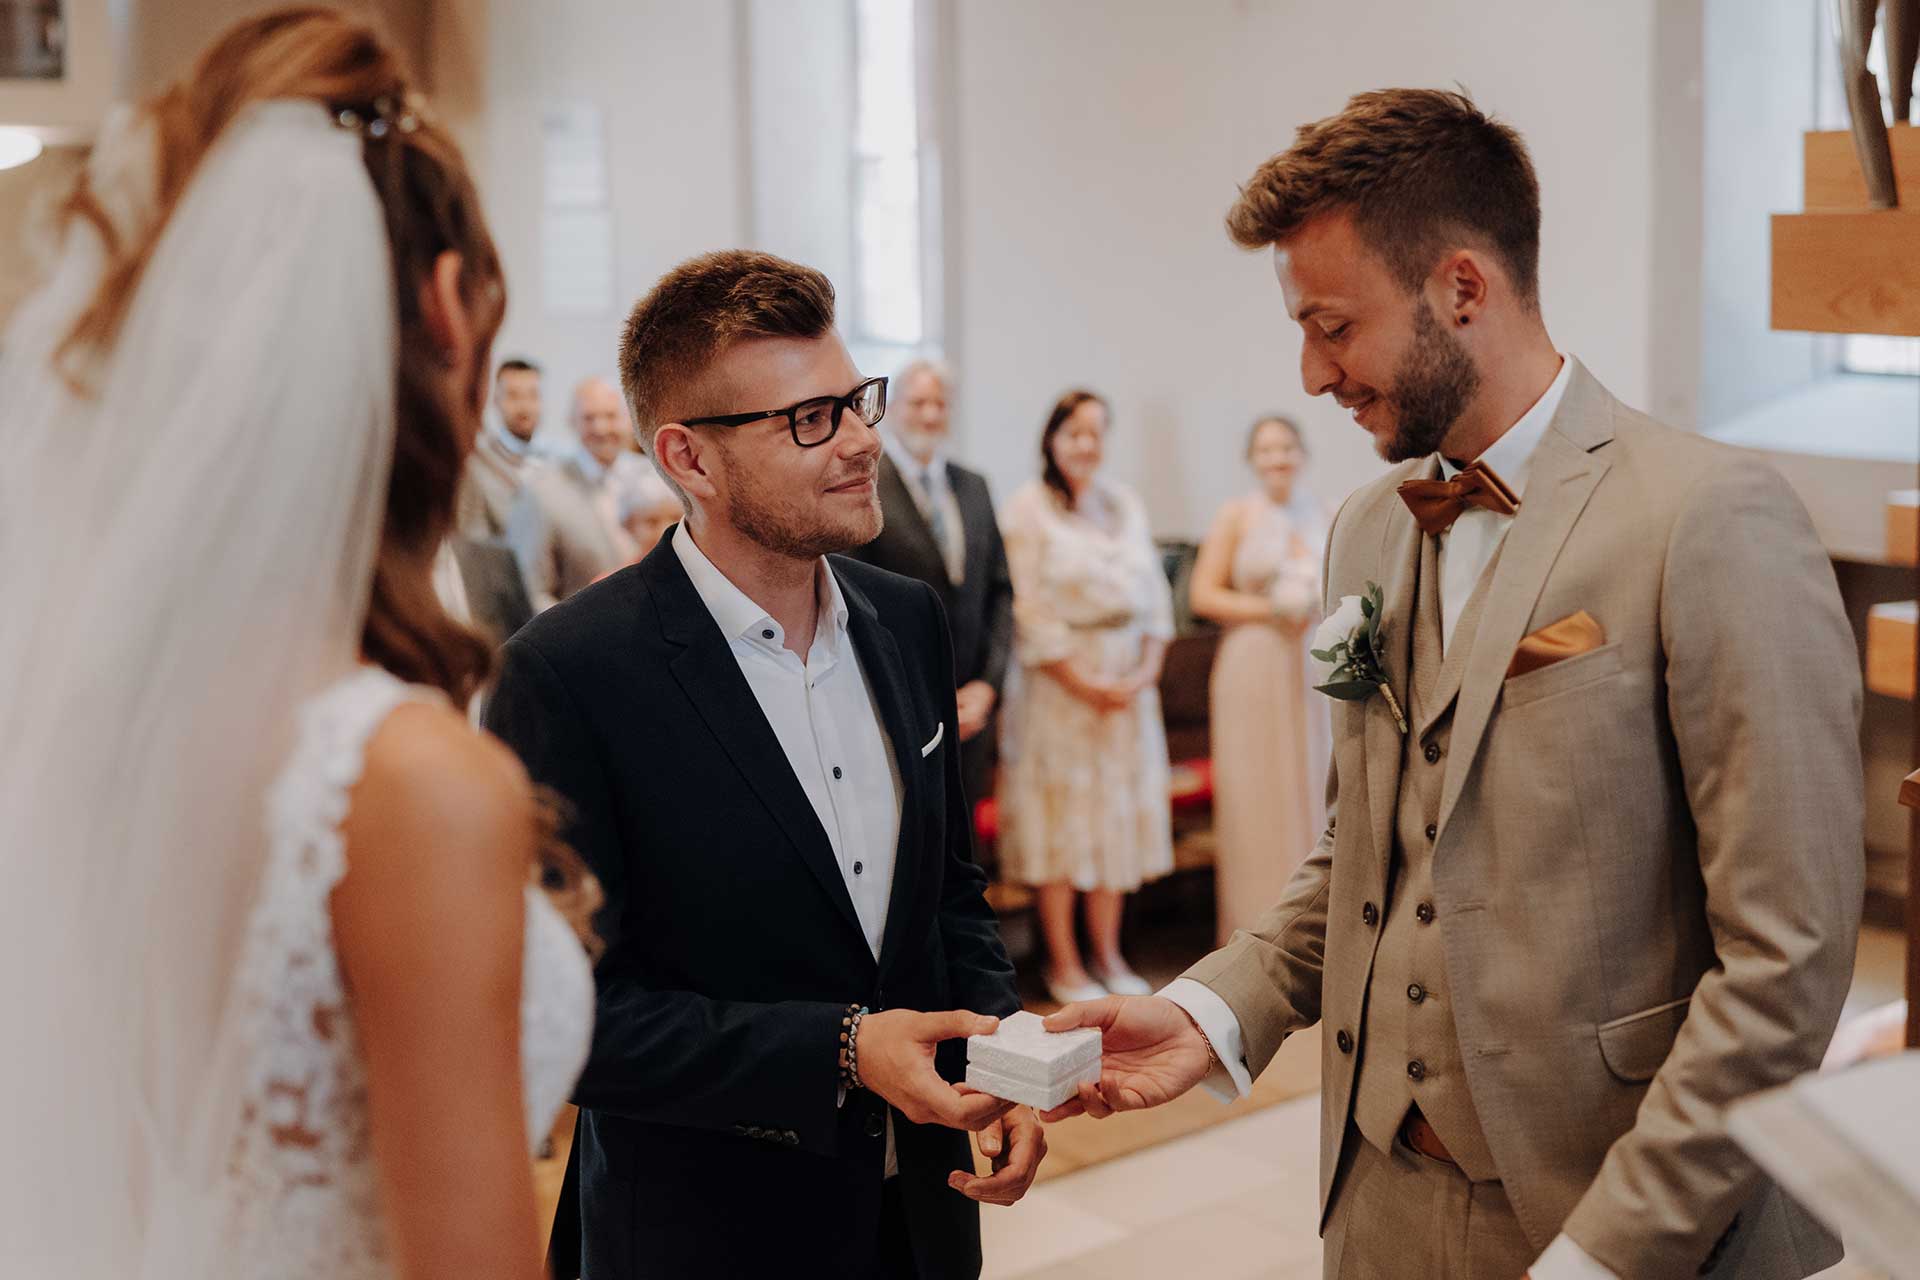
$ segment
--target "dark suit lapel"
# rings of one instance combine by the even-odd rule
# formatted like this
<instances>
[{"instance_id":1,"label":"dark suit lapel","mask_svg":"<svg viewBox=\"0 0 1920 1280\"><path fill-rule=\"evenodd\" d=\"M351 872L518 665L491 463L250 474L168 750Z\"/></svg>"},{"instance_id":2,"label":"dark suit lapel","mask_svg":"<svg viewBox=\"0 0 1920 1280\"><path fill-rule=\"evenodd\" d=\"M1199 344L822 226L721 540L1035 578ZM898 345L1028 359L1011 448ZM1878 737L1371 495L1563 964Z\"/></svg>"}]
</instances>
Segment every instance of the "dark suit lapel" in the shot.
<instances>
[{"instance_id":1,"label":"dark suit lapel","mask_svg":"<svg viewBox=\"0 0 1920 1280\"><path fill-rule=\"evenodd\" d=\"M893 877L879 963L883 978L901 948L924 856L918 832L922 802L919 785L921 728L912 712L905 665L896 641L864 594L836 574L848 604L849 630L895 760L901 783L901 811Z\"/></svg>"},{"instance_id":2,"label":"dark suit lapel","mask_svg":"<svg viewBox=\"0 0 1920 1280\"><path fill-rule=\"evenodd\" d=\"M783 749L718 626L698 594L667 537L642 564L641 571L656 605L666 639L682 649L668 664L685 695L850 926L864 934L830 842Z\"/></svg>"},{"instance_id":3,"label":"dark suit lapel","mask_svg":"<svg viewBox=\"0 0 1920 1280\"><path fill-rule=\"evenodd\" d=\"M883 507L891 520L897 512L904 534L913 542L926 562L927 574L922 576L951 588L944 554L904 477L890 455L883 451L879 471L880 495Z\"/></svg>"},{"instance_id":4,"label":"dark suit lapel","mask_svg":"<svg viewBox=\"0 0 1920 1280\"><path fill-rule=\"evenodd\" d=\"M962 523L967 581L973 582L986 575L989 552L988 528L994 519L989 495L983 483L949 464L948 472Z\"/></svg>"}]
</instances>

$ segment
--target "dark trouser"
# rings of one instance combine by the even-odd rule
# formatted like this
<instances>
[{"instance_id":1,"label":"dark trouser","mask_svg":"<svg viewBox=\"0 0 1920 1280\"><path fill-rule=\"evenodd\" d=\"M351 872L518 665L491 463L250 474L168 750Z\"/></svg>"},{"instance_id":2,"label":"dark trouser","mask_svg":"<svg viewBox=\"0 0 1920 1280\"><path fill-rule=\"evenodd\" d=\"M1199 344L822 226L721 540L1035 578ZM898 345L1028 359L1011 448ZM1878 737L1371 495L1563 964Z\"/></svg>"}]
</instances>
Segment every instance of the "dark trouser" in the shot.
<instances>
[{"instance_id":1,"label":"dark trouser","mask_svg":"<svg viewBox=\"0 0 1920 1280\"><path fill-rule=\"evenodd\" d=\"M894 1177L884 1181L880 1213L877 1280L915 1280L919 1273L914 1257L900 1185L902 1179Z\"/></svg>"}]
</instances>

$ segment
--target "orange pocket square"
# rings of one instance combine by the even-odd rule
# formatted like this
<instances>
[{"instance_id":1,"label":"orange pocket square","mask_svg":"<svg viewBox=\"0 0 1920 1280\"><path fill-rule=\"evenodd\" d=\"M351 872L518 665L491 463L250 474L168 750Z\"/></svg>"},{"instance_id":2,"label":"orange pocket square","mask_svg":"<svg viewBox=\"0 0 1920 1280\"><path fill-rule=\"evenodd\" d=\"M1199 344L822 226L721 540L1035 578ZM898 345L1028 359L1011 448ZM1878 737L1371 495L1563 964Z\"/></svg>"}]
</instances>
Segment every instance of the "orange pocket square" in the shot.
<instances>
[{"instance_id":1,"label":"orange pocket square","mask_svg":"<svg viewBox=\"0 0 1920 1280\"><path fill-rule=\"evenodd\" d=\"M1582 609L1525 637L1516 649L1507 673L1509 679L1526 674L1599 648L1605 643L1605 633L1598 621Z\"/></svg>"}]
</instances>

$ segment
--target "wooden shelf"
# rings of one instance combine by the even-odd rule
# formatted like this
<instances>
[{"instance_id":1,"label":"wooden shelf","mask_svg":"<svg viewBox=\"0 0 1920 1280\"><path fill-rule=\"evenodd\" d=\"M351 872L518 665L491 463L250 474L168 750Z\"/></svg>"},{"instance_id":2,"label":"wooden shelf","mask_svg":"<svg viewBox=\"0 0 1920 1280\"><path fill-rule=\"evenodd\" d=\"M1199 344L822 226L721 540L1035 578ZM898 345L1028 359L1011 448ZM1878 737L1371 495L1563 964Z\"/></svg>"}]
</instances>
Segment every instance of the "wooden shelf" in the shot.
<instances>
[{"instance_id":1,"label":"wooden shelf","mask_svg":"<svg viewBox=\"0 0 1920 1280\"><path fill-rule=\"evenodd\" d=\"M1807 211L1836 210L1862 210L1868 207L1867 189L1850 130L1809 132L1804 135L1803 205ZM1894 125L1888 131L1896 184L1902 205L1920 208L1920 126Z\"/></svg>"},{"instance_id":2,"label":"wooden shelf","mask_svg":"<svg viewBox=\"0 0 1920 1280\"><path fill-rule=\"evenodd\" d=\"M1777 330L1920 336L1920 211L1913 210L1822 212L1772 216L1772 327ZM1915 199L1920 202L1920 182L1915 183Z\"/></svg>"},{"instance_id":3,"label":"wooden shelf","mask_svg":"<svg viewBox=\"0 0 1920 1280\"><path fill-rule=\"evenodd\" d=\"M1920 565L1920 489L1896 490L1889 494L1885 511L1886 533L1886 564L1907 566Z\"/></svg>"},{"instance_id":4,"label":"wooden shelf","mask_svg":"<svg viewBox=\"0 0 1920 1280\"><path fill-rule=\"evenodd\" d=\"M1916 662L1916 637L1920 630L1920 611L1913 600L1873 605L1869 613L1867 631L1866 686L1870 691L1891 697L1913 700L1915 694Z\"/></svg>"}]
</instances>

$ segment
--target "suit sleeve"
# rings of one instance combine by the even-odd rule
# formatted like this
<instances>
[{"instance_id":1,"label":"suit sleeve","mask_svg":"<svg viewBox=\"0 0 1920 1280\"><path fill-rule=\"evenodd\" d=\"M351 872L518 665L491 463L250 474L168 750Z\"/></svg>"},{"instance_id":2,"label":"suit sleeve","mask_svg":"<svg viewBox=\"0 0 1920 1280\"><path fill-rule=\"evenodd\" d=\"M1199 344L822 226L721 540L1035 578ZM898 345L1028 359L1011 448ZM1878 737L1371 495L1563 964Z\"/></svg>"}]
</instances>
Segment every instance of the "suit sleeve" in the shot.
<instances>
[{"instance_id":1,"label":"suit sleeve","mask_svg":"<svg viewBox=\"0 0 1920 1280\"><path fill-rule=\"evenodd\" d=\"M1338 799L1338 768L1330 760L1326 782L1328 825L1275 904L1248 930L1237 931L1227 944L1200 960L1182 976L1206 986L1230 1008L1239 1024L1242 1056L1250 1077L1256 1080L1277 1053L1286 1037L1319 1021L1332 866L1336 842ZM1336 513L1323 558L1323 612L1329 612L1333 556L1339 519Z\"/></svg>"},{"instance_id":2,"label":"suit sleeve","mask_svg":"<svg viewBox=\"0 0 1920 1280\"><path fill-rule=\"evenodd\" d=\"M506 540L514 553L535 613L543 612L557 602L560 579L557 557L558 553L550 522L531 484L524 485L515 499L508 518Z\"/></svg>"},{"instance_id":3,"label":"suit sleeve","mask_svg":"<svg viewBox=\"0 0 1920 1280\"><path fill-rule=\"evenodd\" d=\"M1621 1276L1693 1274L1753 1192L1760 1174L1727 1134L1724 1115L1731 1102L1818 1068L1851 981L1863 892L1863 790L1859 741L1861 691L1855 645L1830 564L1802 507L1778 474L1758 460L1739 459L1694 485L1671 531L1660 606L1668 712L1697 841L1708 923L1720 964L1701 979L1671 1052L1651 1083L1633 1128L1616 1142L1564 1228L1569 1238Z\"/></svg>"},{"instance_id":4,"label":"suit sleeve","mask_svg":"<svg viewBox=\"0 0 1920 1280\"><path fill-rule=\"evenodd\" d=\"M947 827L941 861L942 883L938 918L955 1006L989 1016L1005 1016L1021 1009L1013 968L1000 937L997 915L985 899L987 880L974 857L972 810L965 798L953 670L952 644L947 621L936 591L919 583L925 602L926 624L921 652L931 657L927 687L938 692L944 729L944 759Z\"/></svg>"},{"instance_id":5,"label":"suit sleeve","mask_svg":"<svg viewBox=\"0 0 1920 1280\"><path fill-rule=\"evenodd\" d=\"M1005 546L994 510L990 491L982 479L980 483L981 502L984 509L988 547L985 612L985 629L981 676L998 694L1002 691L1012 654L1014 638L1014 586Z\"/></svg>"},{"instance_id":6,"label":"suit sleeve","mask_svg":"<svg viewBox=\"0 0 1920 1280\"><path fill-rule=\"evenodd\" d=\"M803 1149L831 1155L836 1147L839 1025L845 1006L828 1002L752 1002L716 1000L690 992L648 988L603 962L596 975L597 1007L591 1051L573 1098L583 1107L654 1123L731 1131L742 1125L793 1131ZM502 674L486 714L486 725L518 753L536 784L559 795L566 815L563 836L598 876L607 900L595 924L612 958L644 887L643 860L622 846L602 757L571 694L546 658L525 638L507 645Z\"/></svg>"}]
</instances>

